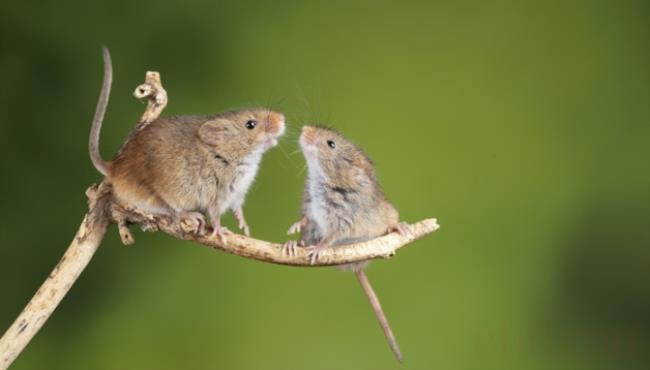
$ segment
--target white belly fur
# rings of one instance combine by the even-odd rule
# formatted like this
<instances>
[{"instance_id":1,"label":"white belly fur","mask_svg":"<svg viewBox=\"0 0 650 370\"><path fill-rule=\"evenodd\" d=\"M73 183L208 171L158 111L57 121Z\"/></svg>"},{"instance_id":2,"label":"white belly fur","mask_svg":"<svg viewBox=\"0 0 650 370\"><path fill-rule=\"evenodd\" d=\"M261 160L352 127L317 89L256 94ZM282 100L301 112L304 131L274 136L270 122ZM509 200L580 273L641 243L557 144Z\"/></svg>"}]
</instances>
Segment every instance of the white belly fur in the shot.
<instances>
[{"instance_id":1,"label":"white belly fur","mask_svg":"<svg viewBox=\"0 0 650 370\"><path fill-rule=\"evenodd\" d=\"M328 233L329 227L327 220L327 211L324 206L325 202L323 195L324 177L320 168L312 168L310 165L309 172L309 189L311 200L308 210L308 218L314 221L320 233L324 235Z\"/></svg>"},{"instance_id":2,"label":"white belly fur","mask_svg":"<svg viewBox=\"0 0 650 370\"><path fill-rule=\"evenodd\" d=\"M247 164L240 165L237 170L237 174L235 175L235 179L232 184L234 191L228 191L224 200L222 201L221 206L220 213L223 213L229 209L235 209L242 206L247 192L254 181L259 168L259 164L261 160L261 154L255 153L245 161Z\"/></svg>"}]
</instances>

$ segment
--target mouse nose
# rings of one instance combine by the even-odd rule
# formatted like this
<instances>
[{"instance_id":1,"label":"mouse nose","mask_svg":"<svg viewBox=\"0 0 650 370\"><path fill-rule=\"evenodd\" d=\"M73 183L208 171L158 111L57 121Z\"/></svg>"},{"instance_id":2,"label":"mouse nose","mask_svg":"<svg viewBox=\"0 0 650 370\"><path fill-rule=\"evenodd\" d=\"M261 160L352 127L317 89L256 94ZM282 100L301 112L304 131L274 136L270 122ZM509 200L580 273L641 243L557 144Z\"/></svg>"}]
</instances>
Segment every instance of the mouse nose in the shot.
<instances>
[{"instance_id":1,"label":"mouse nose","mask_svg":"<svg viewBox=\"0 0 650 370\"><path fill-rule=\"evenodd\" d=\"M280 133L280 134L284 132L285 124L285 118L283 114L281 113L275 112L271 112L269 113L268 122L268 131L270 131L276 133Z\"/></svg>"},{"instance_id":2,"label":"mouse nose","mask_svg":"<svg viewBox=\"0 0 650 370\"><path fill-rule=\"evenodd\" d=\"M278 112L271 112L270 116L270 120L272 124L284 124L285 120L285 118L283 114Z\"/></svg>"},{"instance_id":3,"label":"mouse nose","mask_svg":"<svg viewBox=\"0 0 650 370\"><path fill-rule=\"evenodd\" d=\"M302 133L301 138L306 144L310 144L311 145L315 144L316 139L316 135L315 128L311 126L304 126L302 130Z\"/></svg>"}]
</instances>

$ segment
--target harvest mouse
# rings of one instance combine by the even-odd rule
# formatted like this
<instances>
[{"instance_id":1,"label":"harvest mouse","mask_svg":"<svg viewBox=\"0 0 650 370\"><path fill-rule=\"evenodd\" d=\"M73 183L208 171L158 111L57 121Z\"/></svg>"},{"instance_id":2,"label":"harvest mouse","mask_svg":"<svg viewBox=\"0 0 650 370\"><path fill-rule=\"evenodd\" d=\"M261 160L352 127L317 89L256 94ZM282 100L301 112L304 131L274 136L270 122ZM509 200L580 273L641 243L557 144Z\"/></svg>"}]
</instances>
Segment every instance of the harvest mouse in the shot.
<instances>
[{"instance_id":1,"label":"harvest mouse","mask_svg":"<svg viewBox=\"0 0 650 370\"><path fill-rule=\"evenodd\" d=\"M230 232L220 224L220 216L228 210L232 210L246 236L250 234L242 208L246 194L256 175L263 153L275 145L285 129L284 116L280 113L261 108L244 109L205 116L184 116L159 118L148 124L136 126L112 161L106 163L101 157L99 151L99 134L108 102L112 78L112 66L109 51L103 48L104 79L91 130L89 145L90 157L96 169L106 177L106 181L112 185L114 194L119 202L145 212L169 216L178 221L189 219L198 225L196 232L203 232L205 224L204 214L208 214L213 229L212 236L218 236L224 243L224 236Z\"/></svg>"},{"instance_id":2,"label":"harvest mouse","mask_svg":"<svg viewBox=\"0 0 650 370\"><path fill-rule=\"evenodd\" d=\"M400 222L398 212L391 203L387 201L378 183L372 162L362 150L332 129L314 126L304 126L300 138L300 145L308 166L308 173L302 201L302 219L291 226L288 233L302 232L300 240L287 243L283 246L285 253L294 254L298 245L308 248L312 264L319 259L319 252L336 245L365 241L395 231L406 234L409 225ZM373 308L391 348L398 360L402 361L401 352L375 293L364 271L367 262L348 264L346 268L354 271Z\"/></svg>"}]
</instances>

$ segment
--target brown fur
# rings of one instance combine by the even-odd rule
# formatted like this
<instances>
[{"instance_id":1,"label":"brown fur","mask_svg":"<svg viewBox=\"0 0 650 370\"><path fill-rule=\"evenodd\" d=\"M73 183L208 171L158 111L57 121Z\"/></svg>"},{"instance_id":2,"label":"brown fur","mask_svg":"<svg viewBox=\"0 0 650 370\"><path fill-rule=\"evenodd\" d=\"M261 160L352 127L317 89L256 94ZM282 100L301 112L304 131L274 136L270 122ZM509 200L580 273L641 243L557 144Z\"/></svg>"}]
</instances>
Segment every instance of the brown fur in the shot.
<instances>
[{"instance_id":1,"label":"brown fur","mask_svg":"<svg viewBox=\"0 0 650 370\"><path fill-rule=\"evenodd\" d=\"M274 139L282 130L284 120L281 114L262 109L250 109L211 116L160 118L136 132L120 151L114 160L108 164L108 177L120 199L128 204L137 204L152 211L158 210L170 213L185 211L198 211L217 218L220 214L221 201L233 191L233 184L239 175L239 169L249 156L268 141ZM251 131L244 126L248 120L257 120L258 126Z\"/></svg>"},{"instance_id":2,"label":"brown fur","mask_svg":"<svg viewBox=\"0 0 650 370\"><path fill-rule=\"evenodd\" d=\"M222 237L228 231L220 227L220 216L227 210L233 210L241 228L248 234L248 226L245 221L242 208L247 190L253 181L263 153L277 143L277 139L284 131L284 115L262 108L245 109L208 116L191 116L159 118L150 123L138 125L130 134L122 148L112 162L104 162L99 152L99 134L108 102L112 78L112 66L109 51L103 48L104 80L92 125L89 143L90 156L96 169L106 176L106 181L112 184L115 197L123 204L150 213L168 215L178 219L189 216L198 222L198 232L205 225L204 213L209 215L213 225L213 233Z\"/></svg>"}]
</instances>

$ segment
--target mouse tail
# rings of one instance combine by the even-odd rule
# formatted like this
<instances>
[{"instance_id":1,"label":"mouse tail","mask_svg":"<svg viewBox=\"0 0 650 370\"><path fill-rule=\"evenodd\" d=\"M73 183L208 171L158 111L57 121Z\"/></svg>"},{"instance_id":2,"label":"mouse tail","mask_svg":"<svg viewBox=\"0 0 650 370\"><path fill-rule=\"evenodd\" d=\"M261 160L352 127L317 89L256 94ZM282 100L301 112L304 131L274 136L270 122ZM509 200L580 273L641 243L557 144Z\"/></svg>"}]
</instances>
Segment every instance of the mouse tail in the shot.
<instances>
[{"instance_id":1,"label":"mouse tail","mask_svg":"<svg viewBox=\"0 0 650 370\"><path fill-rule=\"evenodd\" d=\"M102 124L105 114L109 99L112 81L112 64L110 54L107 48L103 47L104 76L101 90L91 128L89 143L89 151L91 160L94 166L102 175L106 176L108 172L107 164L102 158L99 149L99 137Z\"/></svg>"},{"instance_id":2,"label":"mouse tail","mask_svg":"<svg viewBox=\"0 0 650 370\"><path fill-rule=\"evenodd\" d=\"M384 333L390 347L398 361L402 364L403 360L402 354L394 335L387 320L377 296L374 291L365 273L364 269L359 269L355 271L356 276L360 283L369 301Z\"/></svg>"}]
</instances>

